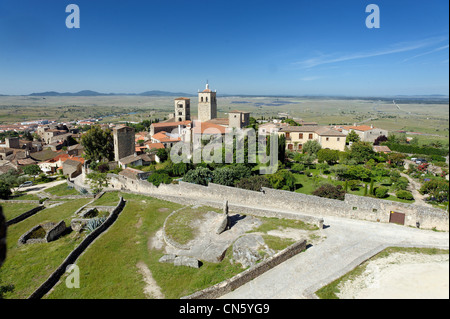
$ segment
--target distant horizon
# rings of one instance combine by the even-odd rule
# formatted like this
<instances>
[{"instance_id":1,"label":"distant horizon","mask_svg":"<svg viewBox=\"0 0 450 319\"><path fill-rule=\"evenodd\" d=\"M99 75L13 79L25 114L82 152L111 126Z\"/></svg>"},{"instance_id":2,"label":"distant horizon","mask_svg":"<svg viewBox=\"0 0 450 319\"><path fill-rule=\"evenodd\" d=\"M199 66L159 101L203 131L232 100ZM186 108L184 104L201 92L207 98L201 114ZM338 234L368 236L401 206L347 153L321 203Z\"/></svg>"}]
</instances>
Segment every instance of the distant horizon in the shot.
<instances>
[{"instance_id":1,"label":"distant horizon","mask_svg":"<svg viewBox=\"0 0 450 319\"><path fill-rule=\"evenodd\" d=\"M85 90L61 92L53 90L49 90L40 92L34 92L26 94L6 94L0 93L0 96L14 96L59 97L85 97L108 96L146 96L150 97L155 96L174 96L183 95L193 97L197 96L196 93L178 92L165 91L156 89L152 89L137 93L129 92L131 93L121 92L102 92L86 89ZM347 97L351 98L355 97L366 98L379 98L402 97L417 97L415 98L424 97L422 98L433 97L450 98L449 94L398 94L362 95L336 94L259 94L249 94L223 93L217 92L218 96L238 96L261 97ZM84 92L89 92L94 93L91 95L77 95ZM145 93L149 93L154 91L155 95L145 95ZM155 92L160 92L159 95ZM164 95L165 92L168 95Z\"/></svg>"}]
</instances>

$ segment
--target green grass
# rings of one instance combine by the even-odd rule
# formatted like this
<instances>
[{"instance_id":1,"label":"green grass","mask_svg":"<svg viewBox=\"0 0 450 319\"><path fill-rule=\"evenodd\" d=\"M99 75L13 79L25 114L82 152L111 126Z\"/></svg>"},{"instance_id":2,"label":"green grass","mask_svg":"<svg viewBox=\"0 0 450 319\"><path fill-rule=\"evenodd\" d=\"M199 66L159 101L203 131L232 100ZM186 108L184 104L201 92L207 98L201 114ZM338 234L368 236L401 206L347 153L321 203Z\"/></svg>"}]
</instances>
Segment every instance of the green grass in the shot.
<instances>
[{"instance_id":1,"label":"green grass","mask_svg":"<svg viewBox=\"0 0 450 319\"><path fill-rule=\"evenodd\" d=\"M2 297L6 298L19 299L26 298L41 284L45 281L48 277L61 263L74 248L81 242L81 238L74 233L68 234L63 236L57 240L49 243L43 243L18 246L17 242L19 237L36 225L48 222L58 222L62 220L69 224L72 216L76 209L87 203L90 199L77 199L63 204L59 206L43 210L37 214L32 216L21 222L8 227L7 240L7 257L4 264L0 269L1 285L11 285L15 288L7 293Z\"/></svg>"},{"instance_id":2,"label":"green grass","mask_svg":"<svg viewBox=\"0 0 450 319\"><path fill-rule=\"evenodd\" d=\"M44 191L46 192L56 196L76 195L80 195L80 191L79 193L75 188L69 188L67 184L65 183L63 183L47 189Z\"/></svg>"},{"instance_id":3,"label":"green grass","mask_svg":"<svg viewBox=\"0 0 450 319\"><path fill-rule=\"evenodd\" d=\"M19 192L21 193L17 196L9 199L14 200L38 200L40 199L37 195L33 194L26 194L26 192Z\"/></svg>"},{"instance_id":4,"label":"green grass","mask_svg":"<svg viewBox=\"0 0 450 319\"><path fill-rule=\"evenodd\" d=\"M123 195L124 194L117 192L107 192L98 199L93 202L92 206L116 206L121 195L122 197Z\"/></svg>"},{"instance_id":5,"label":"green grass","mask_svg":"<svg viewBox=\"0 0 450 319\"><path fill-rule=\"evenodd\" d=\"M198 221L205 219L205 214L209 211L216 211L218 210L211 207L202 206L195 208L189 207L181 210L177 212L170 216L167 220L165 229L166 235L172 239L176 242L180 244L186 244L195 238L196 228L193 226L197 220Z\"/></svg>"},{"instance_id":6,"label":"green grass","mask_svg":"<svg viewBox=\"0 0 450 319\"><path fill-rule=\"evenodd\" d=\"M111 299L120 298L127 299L146 298L143 291L145 286L142 275L138 271L136 264L141 260L148 266L166 298L172 299L181 297L220 282L242 271L239 265L232 265L227 254L224 261L218 264L205 262L199 269L184 267L177 267L171 264L159 263L159 258L165 254L157 249L149 249L148 244L149 239L159 230L170 213L183 207L181 205L141 195L123 194L127 202L123 211L112 227L94 242L77 261L80 271L80 289L67 289L64 283L65 277L61 279L61 284L57 285L48 298L92 299L101 298Z\"/></svg>"},{"instance_id":7,"label":"green grass","mask_svg":"<svg viewBox=\"0 0 450 319\"><path fill-rule=\"evenodd\" d=\"M295 243L295 240L294 240L290 238L281 238L276 236L268 235L264 235L262 236L264 240L264 241L270 249L272 249L276 251L280 251Z\"/></svg>"},{"instance_id":8,"label":"green grass","mask_svg":"<svg viewBox=\"0 0 450 319\"><path fill-rule=\"evenodd\" d=\"M280 228L290 228L304 230L309 230L311 231L320 229L315 225L309 224L299 220L282 219L271 217L257 217L264 223L258 227L252 230L251 232L261 232L266 233L271 230L276 230Z\"/></svg>"},{"instance_id":9,"label":"green grass","mask_svg":"<svg viewBox=\"0 0 450 319\"><path fill-rule=\"evenodd\" d=\"M384 258L388 256L393 253L399 252L410 253L415 253L431 255L442 254L449 254L449 250L445 250L433 248L415 248L393 247L388 247L376 255L356 267L351 271L316 291L316 295L321 299L339 299L338 295L340 291L339 286L346 281L354 279L360 275L365 271L367 266L370 261L380 258Z\"/></svg>"},{"instance_id":10,"label":"green grass","mask_svg":"<svg viewBox=\"0 0 450 319\"><path fill-rule=\"evenodd\" d=\"M10 220L34 208L38 206L38 204L20 203L2 203L1 205L3 209L3 212L5 216L6 220Z\"/></svg>"}]
</instances>

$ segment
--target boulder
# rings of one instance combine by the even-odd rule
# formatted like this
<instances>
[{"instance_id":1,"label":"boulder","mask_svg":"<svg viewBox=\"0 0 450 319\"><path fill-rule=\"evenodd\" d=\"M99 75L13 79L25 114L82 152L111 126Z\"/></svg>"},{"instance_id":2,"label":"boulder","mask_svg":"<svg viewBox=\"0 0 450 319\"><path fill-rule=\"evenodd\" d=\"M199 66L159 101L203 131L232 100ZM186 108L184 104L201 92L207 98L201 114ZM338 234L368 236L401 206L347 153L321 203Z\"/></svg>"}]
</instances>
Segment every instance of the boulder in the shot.
<instances>
[{"instance_id":1,"label":"boulder","mask_svg":"<svg viewBox=\"0 0 450 319\"><path fill-rule=\"evenodd\" d=\"M177 256L174 261L174 265L177 266L185 266L193 268L198 268L200 267L200 263L199 262L197 259L185 256Z\"/></svg>"},{"instance_id":2,"label":"boulder","mask_svg":"<svg viewBox=\"0 0 450 319\"><path fill-rule=\"evenodd\" d=\"M159 262L164 263L174 263L176 256L175 254L169 254L162 256L159 260Z\"/></svg>"}]
</instances>

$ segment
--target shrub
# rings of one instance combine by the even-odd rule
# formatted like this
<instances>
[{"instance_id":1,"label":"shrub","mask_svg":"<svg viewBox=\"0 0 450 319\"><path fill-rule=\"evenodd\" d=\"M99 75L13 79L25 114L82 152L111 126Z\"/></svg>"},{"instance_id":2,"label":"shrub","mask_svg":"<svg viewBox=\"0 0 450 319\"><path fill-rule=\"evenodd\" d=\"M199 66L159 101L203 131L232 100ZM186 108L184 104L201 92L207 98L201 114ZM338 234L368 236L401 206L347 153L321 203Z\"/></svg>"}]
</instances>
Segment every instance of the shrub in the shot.
<instances>
[{"instance_id":1,"label":"shrub","mask_svg":"<svg viewBox=\"0 0 450 319\"><path fill-rule=\"evenodd\" d=\"M357 180L349 180L348 182L347 180L347 185L350 189L350 190L354 191L359 189L359 181Z\"/></svg>"},{"instance_id":2,"label":"shrub","mask_svg":"<svg viewBox=\"0 0 450 319\"><path fill-rule=\"evenodd\" d=\"M265 176L261 175L256 175L248 178L244 178L239 181L236 183L236 187L244 189L256 191L260 191L262 187L271 188L272 188L272 186L270 182Z\"/></svg>"},{"instance_id":3,"label":"shrub","mask_svg":"<svg viewBox=\"0 0 450 319\"><path fill-rule=\"evenodd\" d=\"M316 196L333 199L344 200L345 198L345 192L341 185L333 186L335 185L329 184L324 184L318 188L311 193Z\"/></svg>"},{"instance_id":4,"label":"shrub","mask_svg":"<svg viewBox=\"0 0 450 319\"><path fill-rule=\"evenodd\" d=\"M100 217L98 218L93 218L88 221L84 228L88 234L90 233L100 226L106 219L105 217Z\"/></svg>"},{"instance_id":5,"label":"shrub","mask_svg":"<svg viewBox=\"0 0 450 319\"><path fill-rule=\"evenodd\" d=\"M197 184L207 186L212 177L212 172L208 168L199 166L194 169L187 172L183 178L184 183L185 182Z\"/></svg>"},{"instance_id":6,"label":"shrub","mask_svg":"<svg viewBox=\"0 0 450 319\"><path fill-rule=\"evenodd\" d=\"M396 192L396 197L400 199L411 200L415 199L414 198L411 192L404 190L400 190Z\"/></svg>"},{"instance_id":7,"label":"shrub","mask_svg":"<svg viewBox=\"0 0 450 319\"><path fill-rule=\"evenodd\" d=\"M387 197L388 192L388 188L384 187L378 187L376 188L375 189L375 196L378 198L383 198Z\"/></svg>"},{"instance_id":8,"label":"shrub","mask_svg":"<svg viewBox=\"0 0 450 319\"><path fill-rule=\"evenodd\" d=\"M161 183L168 184L172 183L172 179L167 173L163 172L155 172L149 176L147 180L154 185L158 187Z\"/></svg>"}]
</instances>

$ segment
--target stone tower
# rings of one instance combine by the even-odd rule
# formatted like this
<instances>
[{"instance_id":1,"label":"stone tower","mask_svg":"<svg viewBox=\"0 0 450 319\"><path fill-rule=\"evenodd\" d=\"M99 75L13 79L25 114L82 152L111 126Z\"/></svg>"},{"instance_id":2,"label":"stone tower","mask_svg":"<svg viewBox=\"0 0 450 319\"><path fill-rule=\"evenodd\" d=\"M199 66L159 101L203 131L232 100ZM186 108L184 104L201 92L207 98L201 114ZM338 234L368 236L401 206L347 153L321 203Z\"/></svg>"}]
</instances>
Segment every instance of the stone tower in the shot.
<instances>
[{"instance_id":1,"label":"stone tower","mask_svg":"<svg viewBox=\"0 0 450 319\"><path fill-rule=\"evenodd\" d=\"M174 114L175 122L179 122L183 121L190 120L190 99L188 98L182 98L184 97L175 99L175 112Z\"/></svg>"},{"instance_id":2,"label":"stone tower","mask_svg":"<svg viewBox=\"0 0 450 319\"><path fill-rule=\"evenodd\" d=\"M115 161L118 161L123 158L135 154L135 129L127 126L119 126L121 127L116 127L113 131Z\"/></svg>"},{"instance_id":3,"label":"stone tower","mask_svg":"<svg viewBox=\"0 0 450 319\"><path fill-rule=\"evenodd\" d=\"M198 93L198 120L202 122L217 118L217 107L216 92L212 92L209 88L209 84L206 84L206 89Z\"/></svg>"}]
</instances>

